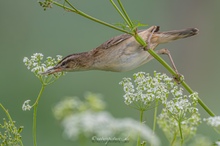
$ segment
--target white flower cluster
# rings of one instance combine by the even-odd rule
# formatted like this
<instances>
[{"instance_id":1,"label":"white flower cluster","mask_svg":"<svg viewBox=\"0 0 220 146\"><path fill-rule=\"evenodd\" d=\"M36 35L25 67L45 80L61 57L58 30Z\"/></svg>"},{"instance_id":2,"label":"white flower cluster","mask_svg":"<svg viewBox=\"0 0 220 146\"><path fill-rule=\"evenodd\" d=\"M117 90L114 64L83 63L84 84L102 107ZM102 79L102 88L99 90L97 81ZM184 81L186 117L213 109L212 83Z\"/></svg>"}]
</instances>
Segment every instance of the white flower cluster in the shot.
<instances>
[{"instance_id":1,"label":"white flower cluster","mask_svg":"<svg viewBox=\"0 0 220 146\"><path fill-rule=\"evenodd\" d=\"M29 110L33 107L31 106L30 106L29 102L30 104L30 100L26 100L23 104L22 106L22 110L25 111Z\"/></svg>"},{"instance_id":2,"label":"white flower cluster","mask_svg":"<svg viewBox=\"0 0 220 146\"><path fill-rule=\"evenodd\" d=\"M217 116L213 117L206 118L202 119L206 122L207 122L207 124L211 126L216 128L220 128L220 116Z\"/></svg>"},{"instance_id":3,"label":"white flower cluster","mask_svg":"<svg viewBox=\"0 0 220 146\"><path fill-rule=\"evenodd\" d=\"M197 105L198 93L194 93L188 96L183 94L183 88L179 87L173 80L173 79L164 74L154 72L154 76L152 78L148 73L141 72L134 74L134 81L130 78L124 78L120 83L124 88L124 93L125 91L124 97L126 105L134 105L136 109L141 110L145 110L156 101L160 101L164 107L159 115L157 119L159 125L163 130L169 139L170 138L172 141L172 138L179 138L181 134L185 139L196 133L197 127L201 122L200 115L196 106ZM173 97L170 101L168 97Z\"/></svg>"},{"instance_id":4,"label":"white flower cluster","mask_svg":"<svg viewBox=\"0 0 220 146\"><path fill-rule=\"evenodd\" d=\"M100 111L104 109L105 108L105 104L102 99L102 96L98 94L90 93L92 92L87 92L85 95L85 100L84 102L82 101L77 97L67 97L63 100L58 103L54 108L53 111L55 118L59 120L63 120L66 117L72 114L77 113L83 112L87 110L98 111Z\"/></svg>"},{"instance_id":5,"label":"white flower cluster","mask_svg":"<svg viewBox=\"0 0 220 146\"><path fill-rule=\"evenodd\" d=\"M216 141L215 144L218 146L220 146L220 141Z\"/></svg>"},{"instance_id":6,"label":"white flower cluster","mask_svg":"<svg viewBox=\"0 0 220 146\"><path fill-rule=\"evenodd\" d=\"M144 139L156 146L159 145L159 141L157 137L152 134L152 130L145 125L139 122L129 118L121 119L117 119L113 117L108 113L104 111L105 106L104 102L99 94L87 93L85 96L85 100L83 101L76 97L69 97L63 100L57 104L53 110L54 116L59 120L61 120L62 125L64 128L64 134L68 139L75 140L80 138L85 137L91 141L96 141L90 138L94 137L99 138L111 138L115 137L120 138L128 138L131 144L133 139L135 142L139 134Z\"/></svg>"},{"instance_id":7,"label":"white flower cluster","mask_svg":"<svg viewBox=\"0 0 220 146\"><path fill-rule=\"evenodd\" d=\"M161 115L160 113L157 120L159 125L162 129L169 140L172 141L175 137L176 139L181 137L181 135L186 139L191 137L196 134L197 128L201 121L200 115L198 110L196 107L197 100L198 94L194 93L188 96L184 95L183 96L182 89L176 90L177 95L173 93L174 98L168 101L163 105L165 106L162 110Z\"/></svg>"},{"instance_id":8,"label":"white flower cluster","mask_svg":"<svg viewBox=\"0 0 220 146\"><path fill-rule=\"evenodd\" d=\"M40 74L44 72L48 69L56 65L62 58L62 56L58 55L57 54L56 59L49 56L50 57L47 57L45 61L43 61L43 57L44 57L42 53L34 53L33 56L30 57L30 60L28 57L24 57L23 61L25 65L26 67L27 65L27 69L31 70L31 72L32 72L38 77L43 76Z\"/></svg>"},{"instance_id":9,"label":"white flower cluster","mask_svg":"<svg viewBox=\"0 0 220 146\"><path fill-rule=\"evenodd\" d=\"M136 102L144 104L148 106L150 104L157 99L161 100L162 103L165 103L167 99L169 93L169 89L173 88L175 85L176 84L172 82L172 78L169 77L165 74L158 73L154 72L154 77L150 76L150 74L148 73L140 72L135 74L134 75L134 86L131 79L132 78L123 78L123 80L119 83L123 86L125 94L124 95L125 103L128 105L133 104L131 103Z\"/></svg>"},{"instance_id":10,"label":"white flower cluster","mask_svg":"<svg viewBox=\"0 0 220 146\"><path fill-rule=\"evenodd\" d=\"M41 73L45 72L48 69L54 66L61 60L62 60L62 56L58 55L57 54L56 59L51 57L47 57L45 61L43 61L43 54L39 53L34 53L30 58L26 57L23 58L23 61L28 70L31 70L40 81L44 86L48 85L54 82L60 77L65 74L62 72L57 73L52 76L42 75ZM23 104L22 106L22 110L27 111L25 110L29 110L35 105L29 106L30 100L26 100Z\"/></svg>"},{"instance_id":11,"label":"white flower cluster","mask_svg":"<svg viewBox=\"0 0 220 146\"><path fill-rule=\"evenodd\" d=\"M197 136L193 137L193 139L191 143L189 144L186 145L188 146L214 146L212 141L207 137L200 135L195 135ZM220 146L220 145L216 145L216 146Z\"/></svg>"},{"instance_id":12,"label":"white flower cluster","mask_svg":"<svg viewBox=\"0 0 220 146\"><path fill-rule=\"evenodd\" d=\"M90 138L95 136L101 138L117 137L118 138L128 138L130 143L133 138L133 140L137 139L139 135L145 140L152 144L152 145L157 146L160 144L159 140L156 136L152 134L152 130L147 126L142 124L139 124L141 123L130 118L121 119L117 119L111 116L109 113L105 112L97 112L85 111L85 112L74 114L68 117L63 120L62 125L64 128L64 135L68 138L74 140L78 139L80 135L81 136L84 135L85 137Z\"/></svg>"},{"instance_id":13,"label":"white flower cluster","mask_svg":"<svg viewBox=\"0 0 220 146\"><path fill-rule=\"evenodd\" d=\"M23 146L21 132L22 132L24 127L22 126L17 127L15 123L15 121L11 121L11 117L8 117L10 118L6 120L4 117L2 122L1 120L0 127L0 146Z\"/></svg>"}]
</instances>

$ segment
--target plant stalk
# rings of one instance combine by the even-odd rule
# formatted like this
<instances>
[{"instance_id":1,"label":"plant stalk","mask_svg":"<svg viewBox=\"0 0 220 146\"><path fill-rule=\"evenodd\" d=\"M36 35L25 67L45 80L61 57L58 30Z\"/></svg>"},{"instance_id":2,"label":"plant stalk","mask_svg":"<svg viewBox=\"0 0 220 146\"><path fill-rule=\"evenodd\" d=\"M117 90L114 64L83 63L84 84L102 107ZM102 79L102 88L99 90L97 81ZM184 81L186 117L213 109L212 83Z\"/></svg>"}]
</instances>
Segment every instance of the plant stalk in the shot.
<instances>
[{"instance_id":1,"label":"plant stalk","mask_svg":"<svg viewBox=\"0 0 220 146\"><path fill-rule=\"evenodd\" d=\"M113 25L100 20L85 13L79 10L74 7L73 8L71 4L70 7L65 6L57 2L53 1L51 2L56 5L69 11L73 12L82 16L93 21L106 26L116 30L120 31L124 33L127 33L132 35L132 33L120 28ZM70 4L68 0L64 0L69 4Z\"/></svg>"},{"instance_id":2,"label":"plant stalk","mask_svg":"<svg viewBox=\"0 0 220 146\"><path fill-rule=\"evenodd\" d=\"M144 110L142 109L140 109L140 124L143 124L143 116ZM140 146L141 145L141 141L140 134L138 135L137 146Z\"/></svg>"},{"instance_id":3,"label":"plant stalk","mask_svg":"<svg viewBox=\"0 0 220 146\"><path fill-rule=\"evenodd\" d=\"M46 85L44 84L42 84L42 86L37 98L33 106L34 107L33 120L33 142L34 146L37 146L37 127L36 129L37 125L37 111L38 103L42 94L44 90Z\"/></svg>"},{"instance_id":4,"label":"plant stalk","mask_svg":"<svg viewBox=\"0 0 220 146\"><path fill-rule=\"evenodd\" d=\"M15 124L14 123L7 109L5 109L5 108L0 102L0 106L5 113L8 119L11 123L11 124ZM21 145L22 146L23 146L23 143L21 139L19 139L19 141Z\"/></svg>"}]
</instances>

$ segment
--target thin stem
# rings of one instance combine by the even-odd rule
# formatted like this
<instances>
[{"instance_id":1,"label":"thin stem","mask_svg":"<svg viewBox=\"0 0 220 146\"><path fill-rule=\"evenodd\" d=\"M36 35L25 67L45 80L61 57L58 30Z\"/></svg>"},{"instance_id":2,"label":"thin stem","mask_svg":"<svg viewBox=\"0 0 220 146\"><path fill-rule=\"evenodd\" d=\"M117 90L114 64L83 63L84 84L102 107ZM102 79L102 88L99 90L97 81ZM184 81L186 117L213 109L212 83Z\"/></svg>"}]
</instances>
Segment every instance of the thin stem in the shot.
<instances>
[{"instance_id":1,"label":"thin stem","mask_svg":"<svg viewBox=\"0 0 220 146\"><path fill-rule=\"evenodd\" d=\"M153 132L154 135L156 128L157 115L158 107L158 102L160 101L156 100L155 104L154 117L153 130L152 128Z\"/></svg>"},{"instance_id":2,"label":"thin stem","mask_svg":"<svg viewBox=\"0 0 220 146\"><path fill-rule=\"evenodd\" d=\"M114 2L115 1L111 0L110 1L115 8L127 24L129 27L129 28L134 32L130 34L135 37L136 41L140 43L142 46L146 47L147 45L145 41L138 35L137 30L136 28L135 30L133 24L124 8L120 0L118 0L118 2L124 14L122 14L122 13Z\"/></svg>"},{"instance_id":3,"label":"thin stem","mask_svg":"<svg viewBox=\"0 0 220 146\"><path fill-rule=\"evenodd\" d=\"M67 0L65 0L65 1L70 7L71 5L71 9L72 7L76 12L77 14L78 10Z\"/></svg>"},{"instance_id":4,"label":"thin stem","mask_svg":"<svg viewBox=\"0 0 220 146\"><path fill-rule=\"evenodd\" d=\"M124 8L120 0L117 0L126 18L126 20L127 20L129 25L132 30L133 28L133 24L127 13Z\"/></svg>"},{"instance_id":5,"label":"thin stem","mask_svg":"<svg viewBox=\"0 0 220 146\"><path fill-rule=\"evenodd\" d=\"M3 105L0 103L0 106L3 110L11 123L13 123L13 121L7 109L5 109Z\"/></svg>"},{"instance_id":6,"label":"thin stem","mask_svg":"<svg viewBox=\"0 0 220 146\"><path fill-rule=\"evenodd\" d=\"M5 109L5 108L0 102L0 107L2 108L6 115L11 124L15 125L14 124L14 123L7 109ZM22 146L23 146L23 143L21 139L19 139L19 141L21 145Z\"/></svg>"},{"instance_id":7,"label":"thin stem","mask_svg":"<svg viewBox=\"0 0 220 146\"><path fill-rule=\"evenodd\" d=\"M209 109L207 105L198 97L198 102L209 115L213 117L216 116L211 110L212 109ZM191 94L194 93L193 91L185 81L184 81L181 83L184 88Z\"/></svg>"},{"instance_id":8,"label":"thin stem","mask_svg":"<svg viewBox=\"0 0 220 146\"><path fill-rule=\"evenodd\" d=\"M130 29L132 27L127 19L117 6L114 2L113 0L110 0L111 3L114 7L124 20L127 24L129 27Z\"/></svg>"},{"instance_id":9,"label":"thin stem","mask_svg":"<svg viewBox=\"0 0 220 146\"><path fill-rule=\"evenodd\" d=\"M183 139L182 131L181 124L181 120L179 120L178 123L180 135L181 141L181 146L182 146L184 140Z\"/></svg>"},{"instance_id":10,"label":"thin stem","mask_svg":"<svg viewBox=\"0 0 220 146\"><path fill-rule=\"evenodd\" d=\"M170 144L172 146L174 146L176 141L176 138L177 134L175 133L173 138Z\"/></svg>"},{"instance_id":11,"label":"thin stem","mask_svg":"<svg viewBox=\"0 0 220 146\"><path fill-rule=\"evenodd\" d=\"M36 139L37 131L36 133L37 129L36 130L37 122L37 111L38 103L42 94L44 90L46 85L44 84L42 84L42 86L37 98L33 106L34 106L33 121L33 142L34 146L37 146L37 137Z\"/></svg>"},{"instance_id":12,"label":"thin stem","mask_svg":"<svg viewBox=\"0 0 220 146\"><path fill-rule=\"evenodd\" d=\"M138 34L134 34L136 35L134 36L137 42L139 43L144 47L148 46L147 45L146 42L142 39L143 38L138 35Z\"/></svg>"},{"instance_id":13,"label":"thin stem","mask_svg":"<svg viewBox=\"0 0 220 146\"><path fill-rule=\"evenodd\" d=\"M154 50L150 49L146 50L158 61L170 72L173 76L176 76L176 72L171 68L173 67L171 67L157 54Z\"/></svg>"},{"instance_id":14,"label":"thin stem","mask_svg":"<svg viewBox=\"0 0 220 146\"><path fill-rule=\"evenodd\" d=\"M36 134L37 136L36 131L36 125L37 121L36 123L37 119L37 105L34 106L33 120L33 140L34 146L37 146L37 139L36 136L37 138Z\"/></svg>"},{"instance_id":15,"label":"thin stem","mask_svg":"<svg viewBox=\"0 0 220 146\"><path fill-rule=\"evenodd\" d=\"M124 33L127 33L132 35L132 33L120 28L105 22L100 20L85 13L79 10L74 7L73 8L71 4L70 7L68 7L54 1L51 1L52 3L69 11L73 12L82 16L93 21L101 24L114 29L120 31ZM69 4L70 4L68 0L64 0Z\"/></svg>"},{"instance_id":16,"label":"thin stem","mask_svg":"<svg viewBox=\"0 0 220 146\"><path fill-rule=\"evenodd\" d=\"M154 135L155 134L156 126L157 116L158 106L158 102L160 101L156 100L155 105L154 116L153 127L152 131L154 132L152 134ZM151 145L152 146L153 146L152 142Z\"/></svg>"},{"instance_id":17,"label":"thin stem","mask_svg":"<svg viewBox=\"0 0 220 146\"><path fill-rule=\"evenodd\" d=\"M143 116L144 110L142 109L140 109L140 124L143 124ZM138 146L142 145L141 144L140 134L138 135L137 146Z\"/></svg>"},{"instance_id":18,"label":"thin stem","mask_svg":"<svg viewBox=\"0 0 220 146\"><path fill-rule=\"evenodd\" d=\"M174 71L172 67L171 67L157 54L156 53L156 52L151 49L148 49L148 52L157 60L170 72L173 76L178 76L175 71ZM207 105L198 97L198 102L203 108L210 116L215 116L215 114L210 110L212 109L209 109ZM184 88L191 94L194 93L194 92L185 81L182 81L181 83Z\"/></svg>"}]
</instances>

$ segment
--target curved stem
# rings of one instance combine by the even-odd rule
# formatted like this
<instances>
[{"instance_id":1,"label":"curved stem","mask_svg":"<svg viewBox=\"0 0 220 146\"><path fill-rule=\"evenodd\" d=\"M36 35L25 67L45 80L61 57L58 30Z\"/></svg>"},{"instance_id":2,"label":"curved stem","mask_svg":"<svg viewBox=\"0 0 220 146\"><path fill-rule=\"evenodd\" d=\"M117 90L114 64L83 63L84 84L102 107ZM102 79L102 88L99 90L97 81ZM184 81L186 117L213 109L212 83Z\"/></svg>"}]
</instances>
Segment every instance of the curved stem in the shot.
<instances>
[{"instance_id":1,"label":"curved stem","mask_svg":"<svg viewBox=\"0 0 220 146\"><path fill-rule=\"evenodd\" d=\"M14 123L7 109L5 109L5 108L0 102L0 107L2 108L6 115L11 124L15 124ZM23 143L21 139L19 139L19 141L21 145L22 146L23 146Z\"/></svg>"},{"instance_id":2,"label":"curved stem","mask_svg":"<svg viewBox=\"0 0 220 146\"><path fill-rule=\"evenodd\" d=\"M174 146L176 141L177 134L175 132L172 140L170 144L172 146Z\"/></svg>"},{"instance_id":3,"label":"curved stem","mask_svg":"<svg viewBox=\"0 0 220 146\"><path fill-rule=\"evenodd\" d=\"M11 123L13 123L13 121L8 111L8 109L7 111L1 103L0 102L0 106L3 110Z\"/></svg>"},{"instance_id":4,"label":"curved stem","mask_svg":"<svg viewBox=\"0 0 220 146\"><path fill-rule=\"evenodd\" d=\"M65 0L68 5L69 3L70 7L69 7L62 5L61 4L54 1L52 1L52 3L69 11L73 12L82 16L93 21L101 24L114 29L122 32L127 33L132 35L132 33L125 30L117 27L115 26L100 20L85 13L79 10L72 6L72 4L70 4L68 0Z\"/></svg>"},{"instance_id":5,"label":"curved stem","mask_svg":"<svg viewBox=\"0 0 220 146\"><path fill-rule=\"evenodd\" d=\"M37 98L33 106L34 106L33 121L33 142L34 146L37 146L37 137L36 139L37 135L36 137L37 133L36 131L37 129L36 130L37 122L37 109L38 103L42 94L44 90L46 85L42 84L42 86Z\"/></svg>"}]
</instances>

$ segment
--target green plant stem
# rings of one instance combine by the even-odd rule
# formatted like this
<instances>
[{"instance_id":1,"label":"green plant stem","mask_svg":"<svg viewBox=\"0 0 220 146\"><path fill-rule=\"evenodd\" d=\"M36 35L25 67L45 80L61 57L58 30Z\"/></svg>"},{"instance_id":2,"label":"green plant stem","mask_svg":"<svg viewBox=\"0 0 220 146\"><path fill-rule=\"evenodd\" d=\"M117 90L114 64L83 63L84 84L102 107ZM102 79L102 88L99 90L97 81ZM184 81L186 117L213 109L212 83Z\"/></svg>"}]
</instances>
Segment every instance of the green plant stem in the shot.
<instances>
[{"instance_id":1,"label":"green plant stem","mask_svg":"<svg viewBox=\"0 0 220 146\"><path fill-rule=\"evenodd\" d=\"M148 46L147 45L145 41L136 33L128 32L128 31L122 29L110 24L93 17L77 9L67 0L64 1L71 7L69 7L65 6L52 0L51 2L56 5L69 11L73 12L82 16L93 21L101 24L119 31L130 34L130 35L134 36L137 41L144 47ZM146 50L158 61L175 77L178 77L178 75L173 69L173 68L168 65L154 50L150 49ZM215 115L208 107L200 98L198 98L198 102L210 116L215 116ZM184 88L191 94L193 93L193 91L184 81L181 83ZM130 20L125 10L123 10L124 9L120 1L119 1L120 3L119 4L122 9L123 13L124 13L125 17L123 17L123 19L125 18L127 19L126 21L129 25L129 20ZM135 30L133 31L135 32Z\"/></svg>"},{"instance_id":2,"label":"green plant stem","mask_svg":"<svg viewBox=\"0 0 220 146\"><path fill-rule=\"evenodd\" d=\"M13 121L8 111L9 110L6 110L4 106L0 103L0 107L2 108L10 122L13 123Z\"/></svg>"},{"instance_id":3,"label":"green plant stem","mask_svg":"<svg viewBox=\"0 0 220 146\"><path fill-rule=\"evenodd\" d=\"M183 141L184 141L182 133L181 123L181 119L180 121L179 119L178 124L180 134L181 142L181 146L183 145Z\"/></svg>"},{"instance_id":4,"label":"green plant stem","mask_svg":"<svg viewBox=\"0 0 220 146\"><path fill-rule=\"evenodd\" d=\"M153 120L154 118L153 125L153 130L152 128L153 133L152 133L154 136L156 128L157 115L158 107L158 102L160 101L156 100L155 105L154 113L154 117ZM153 146L152 142L151 145L152 146Z\"/></svg>"},{"instance_id":5,"label":"green plant stem","mask_svg":"<svg viewBox=\"0 0 220 146\"><path fill-rule=\"evenodd\" d=\"M37 111L38 103L42 94L44 90L46 85L44 84L42 84L42 86L37 98L33 106L34 107L33 120L33 142L34 146L37 146L37 135L36 137L37 133L37 128L36 130L37 122Z\"/></svg>"},{"instance_id":6,"label":"green plant stem","mask_svg":"<svg viewBox=\"0 0 220 146\"><path fill-rule=\"evenodd\" d=\"M7 109L5 109L5 108L0 102L0 106L5 113L7 117L11 124L15 124L14 123ZM19 139L19 141L21 145L22 146L23 146L23 143L21 139Z\"/></svg>"},{"instance_id":7,"label":"green plant stem","mask_svg":"<svg viewBox=\"0 0 220 146\"><path fill-rule=\"evenodd\" d=\"M158 61L170 72L173 76L177 76L176 72L173 70L173 68L168 65L155 51L151 49L146 50Z\"/></svg>"},{"instance_id":8,"label":"green plant stem","mask_svg":"<svg viewBox=\"0 0 220 146\"><path fill-rule=\"evenodd\" d=\"M153 130L152 128L153 132L154 135L156 128L157 115L158 107L158 102L160 101L156 100L154 113L154 117Z\"/></svg>"},{"instance_id":9,"label":"green plant stem","mask_svg":"<svg viewBox=\"0 0 220 146\"><path fill-rule=\"evenodd\" d=\"M114 7L124 20L127 24L129 27L130 29L132 26L128 20L127 19L125 15L124 17L124 15L117 6L114 2L113 0L110 0L111 3Z\"/></svg>"},{"instance_id":10,"label":"green plant stem","mask_svg":"<svg viewBox=\"0 0 220 146\"><path fill-rule=\"evenodd\" d=\"M209 115L213 117L216 116L211 110L212 109L209 109L207 105L198 97L198 102ZM184 80L182 83L181 83L184 88L191 94L194 93L194 92Z\"/></svg>"},{"instance_id":11,"label":"green plant stem","mask_svg":"<svg viewBox=\"0 0 220 146\"><path fill-rule=\"evenodd\" d=\"M143 124L143 116L144 110L142 109L140 109L140 124ZM141 141L140 134L138 135L137 146L140 146L141 145Z\"/></svg>"},{"instance_id":12,"label":"green plant stem","mask_svg":"<svg viewBox=\"0 0 220 146\"><path fill-rule=\"evenodd\" d=\"M177 134L175 133L173 138L170 144L172 146L174 146L176 141Z\"/></svg>"},{"instance_id":13,"label":"green plant stem","mask_svg":"<svg viewBox=\"0 0 220 146\"><path fill-rule=\"evenodd\" d=\"M122 32L127 33L132 35L132 33L120 28L105 22L91 16L79 10L72 6L72 4L70 4L68 0L64 0L67 1L65 2L71 6L69 7L65 6L55 1L51 1L52 3L56 5L69 11L73 12L82 16L93 21L101 24L114 29Z\"/></svg>"},{"instance_id":14,"label":"green plant stem","mask_svg":"<svg viewBox=\"0 0 220 146\"><path fill-rule=\"evenodd\" d=\"M177 77L178 75L173 69L173 68L168 65L157 53L156 55L156 52L151 49L149 49L148 52L158 61L171 73L174 77ZM212 109L209 109L207 105L198 97L198 102L203 108L210 116L215 116L215 114L210 110ZM181 84L190 94L194 93L194 92L185 81L182 81Z\"/></svg>"},{"instance_id":15,"label":"green plant stem","mask_svg":"<svg viewBox=\"0 0 220 146\"><path fill-rule=\"evenodd\" d=\"M34 104L34 108L33 119L33 142L34 146L37 146L37 136L35 135L37 135L36 131L36 127L37 123L36 125L37 119L37 106L39 104L36 104L35 106Z\"/></svg>"},{"instance_id":16,"label":"green plant stem","mask_svg":"<svg viewBox=\"0 0 220 146\"><path fill-rule=\"evenodd\" d=\"M130 18L129 17L129 16L125 10L120 0L117 0L126 18L126 22L127 21L129 26L130 26L131 29L133 29L133 27L134 27L132 22Z\"/></svg>"}]
</instances>

